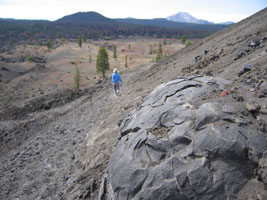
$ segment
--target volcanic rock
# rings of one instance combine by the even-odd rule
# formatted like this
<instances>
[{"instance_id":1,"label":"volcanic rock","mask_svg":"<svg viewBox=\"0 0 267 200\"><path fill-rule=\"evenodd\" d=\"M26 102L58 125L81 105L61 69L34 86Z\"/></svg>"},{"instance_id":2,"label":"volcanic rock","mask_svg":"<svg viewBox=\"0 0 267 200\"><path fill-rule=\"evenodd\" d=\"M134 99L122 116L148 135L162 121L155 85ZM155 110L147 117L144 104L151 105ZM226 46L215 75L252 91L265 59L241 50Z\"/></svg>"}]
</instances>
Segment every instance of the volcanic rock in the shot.
<instances>
[{"instance_id":1,"label":"volcanic rock","mask_svg":"<svg viewBox=\"0 0 267 200\"><path fill-rule=\"evenodd\" d=\"M249 64L246 64L240 71L238 74L239 77L245 73L253 69L253 65Z\"/></svg>"},{"instance_id":2,"label":"volcanic rock","mask_svg":"<svg viewBox=\"0 0 267 200\"><path fill-rule=\"evenodd\" d=\"M260 164L259 173L263 180L266 176L266 158L262 156L267 146L267 142L262 132L254 130L250 123L240 123L240 109L231 102L224 104L218 102L204 102L199 105L191 104L206 96L213 91L222 90L230 82L223 79L207 77L181 77L170 82L160 85L148 96L146 100L133 111L120 125L120 140L111 156L108 167L102 181L99 197L102 200L148 199L159 200L182 199L197 199L201 200L212 199L234 199L246 184L255 177L256 166Z\"/></svg>"}]
</instances>

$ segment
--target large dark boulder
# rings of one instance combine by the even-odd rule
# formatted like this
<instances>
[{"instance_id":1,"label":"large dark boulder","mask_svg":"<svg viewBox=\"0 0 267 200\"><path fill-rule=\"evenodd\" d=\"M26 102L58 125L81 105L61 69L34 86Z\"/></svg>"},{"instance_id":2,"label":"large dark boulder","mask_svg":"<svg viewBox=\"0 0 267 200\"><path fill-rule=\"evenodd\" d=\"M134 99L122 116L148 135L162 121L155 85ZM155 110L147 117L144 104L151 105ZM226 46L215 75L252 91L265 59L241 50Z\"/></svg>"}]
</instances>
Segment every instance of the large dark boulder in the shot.
<instances>
[{"instance_id":1,"label":"large dark boulder","mask_svg":"<svg viewBox=\"0 0 267 200\"><path fill-rule=\"evenodd\" d=\"M106 173L103 178L99 196L100 200L107 200L116 199L121 200L132 199L157 200L196 199L201 200L214 199L218 200L235 199L239 193L248 181L255 178L257 169L261 177L266 177L265 161L267 142L262 132L256 130L251 123L247 123L241 114L242 106L234 101L219 101L220 96L211 98L212 102L206 99L212 94L218 94L229 82L223 79L207 77L193 77L187 78L183 77L157 87L147 98L144 102L140 105L125 119L120 124L121 131L119 136L120 140L111 156Z\"/></svg>"}]
</instances>

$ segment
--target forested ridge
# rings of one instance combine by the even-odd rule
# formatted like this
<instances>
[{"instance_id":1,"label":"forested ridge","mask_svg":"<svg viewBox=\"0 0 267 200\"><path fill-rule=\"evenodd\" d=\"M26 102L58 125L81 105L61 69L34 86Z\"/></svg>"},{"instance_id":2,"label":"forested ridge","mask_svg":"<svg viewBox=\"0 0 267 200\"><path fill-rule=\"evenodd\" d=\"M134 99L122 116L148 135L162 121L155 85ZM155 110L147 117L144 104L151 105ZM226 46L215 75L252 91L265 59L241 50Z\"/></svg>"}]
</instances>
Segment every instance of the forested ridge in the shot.
<instances>
[{"instance_id":1,"label":"forested ridge","mask_svg":"<svg viewBox=\"0 0 267 200\"><path fill-rule=\"evenodd\" d=\"M107 39L132 36L145 36L163 38L181 38L184 34L188 38L202 38L227 26L221 25L208 25L190 24L174 22L171 22L164 19L140 20L134 19L110 19L94 12L86 12L84 13L80 12L67 16L55 21L37 20L24 20L4 19L0 19L0 41L2 44L7 42L11 43L23 40L55 39L61 38L68 39L76 39L83 34L88 39Z\"/></svg>"}]
</instances>

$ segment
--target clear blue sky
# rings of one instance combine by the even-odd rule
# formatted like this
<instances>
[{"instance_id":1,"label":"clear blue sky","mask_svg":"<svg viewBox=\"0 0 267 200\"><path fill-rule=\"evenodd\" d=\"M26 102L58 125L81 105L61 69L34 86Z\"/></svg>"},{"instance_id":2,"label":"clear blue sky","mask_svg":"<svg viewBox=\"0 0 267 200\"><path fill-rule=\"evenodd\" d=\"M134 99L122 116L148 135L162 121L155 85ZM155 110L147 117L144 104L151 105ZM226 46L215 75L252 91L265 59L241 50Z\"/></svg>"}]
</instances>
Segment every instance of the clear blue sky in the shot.
<instances>
[{"instance_id":1,"label":"clear blue sky","mask_svg":"<svg viewBox=\"0 0 267 200\"><path fill-rule=\"evenodd\" d=\"M215 22L219 22L232 21L237 22L267 7L267 0L129 0L52 0L0 0L0 18L31 19L42 19L55 20L67 15L82 11L94 11L110 18L124 18L128 17L149 19L156 18L164 18L182 11L183 12L187 12L197 18Z\"/></svg>"}]
</instances>

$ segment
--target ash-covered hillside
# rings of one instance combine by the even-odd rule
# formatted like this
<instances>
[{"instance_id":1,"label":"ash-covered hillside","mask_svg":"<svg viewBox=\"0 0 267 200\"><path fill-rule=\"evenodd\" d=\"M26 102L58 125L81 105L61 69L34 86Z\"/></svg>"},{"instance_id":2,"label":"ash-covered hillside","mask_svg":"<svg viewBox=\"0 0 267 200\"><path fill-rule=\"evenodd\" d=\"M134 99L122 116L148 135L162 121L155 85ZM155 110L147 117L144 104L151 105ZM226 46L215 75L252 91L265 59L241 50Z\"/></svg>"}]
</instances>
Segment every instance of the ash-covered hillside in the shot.
<instances>
[{"instance_id":1,"label":"ash-covered hillside","mask_svg":"<svg viewBox=\"0 0 267 200\"><path fill-rule=\"evenodd\" d=\"M267 30L266 26L267 8L259 13L225 30L214 35L187 49L180 51L170 59L164 61L153 67L153 72L147 76L155 81L157 76L163 83L157 87L120 124L119 140L111 156L106 172L103 177L99 196L100 200L113 199L156 199L160 200L179 199L267 199L267 171L267 99L267 47Z\"/></svg>"},{"instance_id":2,"label":"ash-covered hillside","mask_svg":"<svg viewBox=\"0 0 267 200\"><path fill-rule=\"evenodd\" d=\"M267 80L267 8L240 22L210 36L184 49L152 66L142 66L133 68L122 74L123 82L121 97L114 96L109 80L99 82L88 90L76 92L50 88L54 92L31 101L26 104L18 95L24 91L19 89L25 84L29 84L28 79L22 79L20 72L25 72L27 68L16 68L17 57L8 65L6 60L1 59L1 75L10 74L8 66L12 65L12 70L16 72L10 83L1 82L1 100L9 107L1 106L0 137L1 154L0 159L0 199L95 199L99 198L104 199L169 199L174 198L193 199L266 199L266 160ZM39 79L36 75L46 77L47 71L54 68L48 64L55 58L51 55L44 63L40 63L28 74L32 84ZM6 93L10 97L13 103L8 102ZM105 181L101 182L103 175Z\"/></svg>"}]
</instances>

